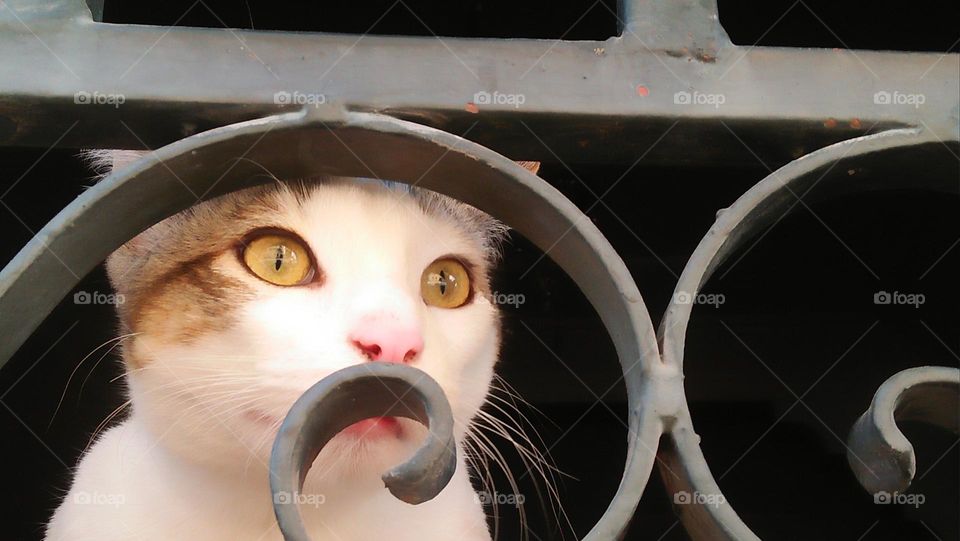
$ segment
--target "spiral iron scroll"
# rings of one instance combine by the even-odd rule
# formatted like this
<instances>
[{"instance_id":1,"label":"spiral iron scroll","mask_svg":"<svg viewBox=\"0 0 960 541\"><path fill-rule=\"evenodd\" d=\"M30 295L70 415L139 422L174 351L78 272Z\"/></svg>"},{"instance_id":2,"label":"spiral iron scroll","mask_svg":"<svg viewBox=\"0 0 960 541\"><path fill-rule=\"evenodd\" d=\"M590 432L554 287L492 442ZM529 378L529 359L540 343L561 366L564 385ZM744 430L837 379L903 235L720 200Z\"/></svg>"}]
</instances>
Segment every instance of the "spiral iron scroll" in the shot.
<instances>
[{"instance_id":1,"label":"spiral iron scroll","mask_svg":"<svg viewBox=\"0 0 960 541\"><path fill-rule=\"evenodd\" d=\"M306 476L314 460L326 443L347 426L367 418L386 415L410 418L428 427L428 434L415 454L404 463L393 468L382 476L386 488L398 499L411 504L418 504L433 498L448 484L456 469L456 444L453 434L453 414L440 386L424 372L406 365L391 363L366 363L345 368L326 377L306 391L293 405L282 423L272 449L269 469L275 514L281 531L286 541L311 541L303 525L296 499L282 496L300 493Z\"/></svg>"},{"instance_id":2,"label":"spiral iron scroll","mask_svg":"<svg viewBox=\"0 0 960 541\"><path fill-rule=\"evenodd\" d=\"M899 372L883 383L876 393L869 408L858 420L851 431L848 443L848 461L862 486L871 494L906 492L912 482L916 471L916 461L913 446L897 426L898 422L913 420L927 422L956 433L960 430L960 369L945 367L918 367Z\"/></svg>"},{"instance_id":3,"label":"spiral iron scroll","mask_svg":"<svg viewBox=\"0 0 960 541\"><path fill-rule=\"evenodd\" d=\"M258 163L283 179L324 175L387 178L420 186L463 200L503 220L549 254L579 286L602 319L615 346L623 370L629 405L628 451L623 476L609 507L584 539L604 541L622 538L659 454L668 490L722 494L703 457L684 394L682 360L691 304L671 304L664 317L658 341L643 300L624 263L592 223L556 189L498 153L448 133L378 114L347 112L330 103L323 107L240 123L204 132L159 149L122 171L118 171L76 199L42 229L0 274L0 330L6 338L0 345L0 365L6 362L79 279L119 246L153 224L198 202L192 193L210 197L268 181ZM901 129L839 142L789 163L753 187L722 213L702 240L682 273L675 291L695 295L721 262L810 191L815 195L885 188L841 172L926 165L901 177L912 186L943 190L954 188L946 150L956 154L960 136L945 142L922 130ZM694 539L758 540L725 500L719 505L687 504L676 510ZM287 474L304 465L315 449L298 457L285 457ZM335 426L351 420L341 417L326 429L311 433L323 440ZM866 438L863 444L873 450L879 438ZM414 460L408 474L425 473ZM444 476L440 459L434 484ZM319 423L304 413L299 422ZM292 420L287 435L298 433ZM430 410L428 396L421 414Z\"/></svg>"}]
</instances>

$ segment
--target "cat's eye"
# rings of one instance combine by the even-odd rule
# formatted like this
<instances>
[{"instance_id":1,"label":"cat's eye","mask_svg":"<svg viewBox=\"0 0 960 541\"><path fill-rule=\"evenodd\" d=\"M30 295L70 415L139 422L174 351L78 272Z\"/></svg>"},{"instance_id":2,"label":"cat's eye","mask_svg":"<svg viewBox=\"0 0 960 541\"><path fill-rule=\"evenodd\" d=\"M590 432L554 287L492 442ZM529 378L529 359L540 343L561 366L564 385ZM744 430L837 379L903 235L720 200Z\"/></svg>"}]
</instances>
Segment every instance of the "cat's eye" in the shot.
<instances>
[{"instance_id":1,"label":"cat's eye","mask_svg":"<svg viewBox=\"0 0 960 541\"><path fill-rule=\"evenodd\" d=\"M308 250L302 242L290 235L270 233L258 236L247 242L242 253L242 259L249 270L258 277L272 284L283 286L290 286L304 284L312 278L314 271Z\"/></svg>"},{"instance_id":2,"label":"cat's eye","mask_svg":"<svg viewBox=\"0 0 960 541\"><path fill-rule=\"evenodd\" d=\"M425 303L429 305L444 308L456 308L462 306L469 300L471 290L470 280L467 270L463 264L455 259L449 258L443 258L435 261L425 268L421 277L421 295Z\"/></svg>"}]
</instances>

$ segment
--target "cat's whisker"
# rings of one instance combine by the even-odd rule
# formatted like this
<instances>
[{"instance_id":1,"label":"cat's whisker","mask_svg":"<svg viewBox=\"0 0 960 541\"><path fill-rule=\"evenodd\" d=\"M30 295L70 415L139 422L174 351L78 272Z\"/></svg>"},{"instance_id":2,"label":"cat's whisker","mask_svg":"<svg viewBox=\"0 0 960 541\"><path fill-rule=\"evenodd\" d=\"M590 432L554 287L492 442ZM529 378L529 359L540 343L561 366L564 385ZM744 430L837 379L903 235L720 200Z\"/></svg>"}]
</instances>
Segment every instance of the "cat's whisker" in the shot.
<instances>
[{"instance_id":1,"label":"cat's whisker","mask_svg":"<svg viewBox=\"0 0 960 541\"><path fill-rule=\"evenodd\" d=\"M244 396L240 396L243 391L238 391L234 389L227 389L205 394L204 400L192 404L184 410L184 414L198 407L211 404L229 404L231 400L235 400ZM127 400L107 416L107 418L100 422L90 439L87 445L87 449L94 443L99 435L115 417L132 404L132 400ZM182 390L177 393L163 395L162 399L170 400L178 397L188 392L190 390ZM155 393L162 389L149 389L144 395ZM202 425L198 425L194 428L197 429ZM256 390L251 388L250 393Z\"/></svg>"},{"instance_id":2,"label":"cat's whisker","mask_svg":"<svg viewBox=\"0 0 960 541\"><path fill-rule=\"evenodd\" d=\"M527 475L535 472L540 479L542 479L548 493L548 497L544 497L538 484L534 485L541 503L545 507L548 501L552 512L559 518L561 515L572 529L568 516L560 501L559 491L557 490L555 473L565 474L548 461L530 441L525 433L482 410L478 415L477 427L488 429L507 440L514 446L525 466ZM514 439L514 433L530 446L529 448ZM482 424L478 421L484 421L489 424Z\"/></svg>"},{"instance_id":3,"label":"cat's whisker","mask_svg":"<svg viewBox=\"0 0 960 541\"><path fill-rule=\"evenodd\" d=\"M515 401L509 401L499 396L494 392L490 392L486 404L498 411L512 422L514 426L503 424L507 427L518 429L518 435L525 439L536 460L548 468L550 476L552 492L556 495L556 479L555 474L573 478L570 475L556 468L555 464L540 452L538 446L533 443L517 421L508 412L491 400L496 400L518 414L533 432L542 447L548 448L539 432L527 416L520 410ZM542 412L531 405L514 391L508 382L497 376L498 381L504 385L500 389L518 399L529 407L549 420ZM552 509L554 500L566 516L566 514L562 507L559 497L555 495L551 505ZM569 526L569 518L567 520Z\"/></svg>"},{"instance_id":4,"label":"cat's whisker","mask_svg":"<svg viewBox=\"0 0 960 541\"><path fill-rule=\"evenodd\" d=\"M532 424L528 425L538 440L539 445L532 440L526 430L506 410L491 402L487 402L486 405L496 411L511 422L506 422L485 411L478 412L478 417L484 420L491 425L493 429L499 432L505 432L509 434L501 434L506 438L529 458L546 469L550 474L552 483L556 482L554 473L570 477L570 476L558 469L552 459L540 452L540 447L547 448L543 438ZM517 437L520 441L515 440L513 436Z\"/></svg>"},{"instance_id":5,"label":"cat's whisker","mask_svg":"<svg viewBox=\"0 0 960 541\"><path fill-rule=\"evenodd\" d=\"M248 457L244 467L245 476L255 454L260 453L265 446L272 444L276 434L283 422L283 418L281 417L271 422L262 435L255 444L252 451L251 456Z\"/></svg>"},{"instance_id":6,"label":"cat's whisker","mask_svg":"<svg viewBox=\"0 0 960 541\"><path fill-rule=\"evenodd\" d=\"M489 437L480 430L472 430L470 434L496 465L503 471L511 490L515 497L519 497L521 493L518 482L511 470L505 457L499 450ZM528 527L525 509L522 504L517 506L521 531L525 540L528 536ZM490 493L493 500L492 504L495 506L499 505L498 499L495 492ZM477 426L474 422L471 426L475 427Z\"/></svg>"},{"instance_id":7,"label":"cat's whisker","mask_svg":"<svg viewBox=\"0 0 960 541\"><path fill-rule=\"evenodd\" d=\"M239 402L250 397L233 395L223 399L219 399L219 396L215 397L207 397L203 400L199 400L195 403L187 407L179 418L178 422L189 417L189 414L199 409L207 416L193 425L189 425L184 429L194 433L203 433L206 427L214 423L221 424L230 431L222 417L223 410L218 411L215 407L219 406L222 408L229 406L228 411L233 408L235 402Z\"/></svg>"},{"instance_id":8,"label":"cat's whisker","mask_svg":"<svg viewBox=\"0 0 960 541\"><path fill-rule=\"evenodd\" d=\"M518 402L527 408L536 413L559 430L563 428L555 422L541 410L528 401L508 382L498 374L494 373L494 379L491 385L491 392L488 394L488 398L493 398L498 400L513 408L516 411L533 427L526 415L522 414L518 406ZM498 396L496 391L504 393L509 399Z\"/></svg>"},{"instance_id":9,"label":"cat's whisker","mask_svg":"<svg viewBox=\"0 0 960 541\"><path fill-rule=\"evenodd\" d=\"M249 387L241 389L237 389L238 384L249 383L255 383L258 379L252 375L225 379L220 373L181 379L154 387L146 390L142 393L144 397L152 395L161 394L159 401L174 402L180 401L185 396L189 397L201 394L205 397L200 401L194 401L183 413L211 404L229 405L236 401L246 398L260 390ZM90 441L94 442L103 429L124 409L132 403L128 400L99 424ZM197 383L203 383L202 387L196 387ZM172 388L174 392L165 392ZM197 425L194 429L199 429L201 425Z\"/></svg>"},{"instance_id":10,"label":"cat's whisker","mask_svg":"<svg viewBox=\"0 0 960 541\"><path fill-rule=\"evenodd\" d=\"M94 364L92 368L88 372L82 383L78 392L78 403L83 394L84 389L91 376L103 360L115 350L125 339L121 339L114 342L109 349L102 354Z\"/></svg>"},{"instance_id":11,"label":"cat's whisker","mask_svg":"<svg viewBox=\"0 0 960 541\"><path fill-rule=\"evenodd\" d=\"M528 417L520 410L516 403L499 396L494 392L490 392L484 404L500 416L505 417L508 422L482 409L478 413L474 420L473 426L476 432L487 430L507 440L514 448L523 462L528 474L535 473L535 477L541 479L547 491L546 498L541 491L539 483L534 485L544 510L548 504L555 516L562 516L568 527L573 530L569 517L560 500L556 475L570 476L556 467L553 462L541 453L523 427L506 407L516 414L534 434L542 446L546 447L544 440ZM525 403L510 387L508 383L497 376L503 386L494 388Z\"/></svg>"},{"instance_id":12,"label":"cat's whisker","mask_svg":"<svg viewBox=\"0 0 960 541\"><path fill-rule=\"evenodd\" d=\"M478 422L476 425L478 429L483 428L489 430L493 433L509 441L514 447L515 451L517 451L526 469L526 473L529 475L531 466L529 458L525 455L526 450L512 439L505 431L495 429L489 426L486 426ZM539 484L534 483L534 488L542 505L544 501ZM524 530L524 536L527 533L525 515L521 521L521 526ZM521 511L525 512L525 507L520 507ZM515 476L511 470L509 476ZM543 476L542 472L538 470L537 473ZM515 487L514 492L520 493Z\"/></svg>"},{"instance_id":13,"label":"cat's whisker","mask_svg":"<svg viewBox=\"0 0 960 541\"><path fill-rule=\"evenodd\" d=\"M184 402L190 403L190 407L223 401L234 400L244 398L252 393L257 392L255 388L245 389L236 389L231 385L218 385L218 381L207 385L200 399L194 389L178 389L172 393L161 394L157 401L166 402L174 402L180 404ZM155 395L160 389L151 389L150 391ZM218 387L225 387L218 390L210 390Z\"/></svg>"},{"instance_id":14,"label":"cat's whisker","mask_svg":"<svg viewBox=\"0 0 960 541\"><path fill-rule=\"evenodd\" d=\"M491 405L496 409L501 412L503 416L511 420L513 426L489 415L489 419L495 419L501 427L514 431L526 442L530 457L536 464L540 464L537 468L546 483L546 485L552 496L551 507L556 512L563 516L571 532L573 531L573 526L562 504L557 487L558 482L557 475L575 480L573 476L557 468L551 457L540 452L540 447L532 442L529 436L509 413L495 405ZM543 448L548 448L542 437L526 416L513 404L508 404L526 421ZM549 480L545 479L549 473Z\"/></svg>"},{"instance_id":15,"label":"cat's whisker","mask_svg":"<svg viewBox=\"0 0 960 541\"><path fill-rule=\"evenodd\" d=\"M205 404L216 403L229 403L231 396L236 395L238 391L230 390L226 390L208 394L203 401L190 405L183 413L185 414L194 409ZM89 441L87 448L94 443L99 435L114 418L126 408L132 404L132 400L128 400L117 408L102 421L94 432ZM160 389L153 389L150 391L157 391ZM228 397L221 400L222 396ZM186 418L186 414L180 418Z\"/></svg>"},{"instance_id":16,"label":"cat's whisker","mask_svg":"<svg viewBox=\"0 0 960 541\"><path fill-rule=\"evenodd\" d=\"M132 399L129 399L114 410L102 421L98 425L93 434L89 439L87 444L83 452L84 454L88 451L90 447L97 439L102 430L118 415L125 409L132 404Z\"/></svg>"},{"instance_id":17,"label":"cat's whisker","mask_svg":"<svg viewBox=\"0 0 960 541\"><path fill-rule=\"evenodd\" d=\"M544 468L552 473L554 468L534 447L527 436L521 431L491 416L486 412L478 413L478 426L488 429L506 440L514 447L516 451L522 455L521 458L528 459L537 470L537 471L545 474ZM521 438L518 442L514 437Z\"/></svg>"},{"instance_id":18,"label":"cat's whisker","mask_svg":"<svg viewBox=\"0 0 960 541\"><path fill-rule=\"evenodd\" d=\"M118 344L131 337L135 336L140 333L128 333L110 339L95 348L84 357L73 369L69 377L49 423L48 422L47 431L51 427L62 405L68 391L71 383L77 372L87 359L91 357L95 353L102 348L112 343ZM113 350L114 345L108 352Z\"/></svg>"},{"instance_id":19,"label":"cat's whisker","mask_svg":"<svg viewBox=\"0 0 960 541\"><path fill-rule=\"evenodd\" d=\"M494 409L511 421L511 425L485 411L481 410L478 414L489 421L497 424L512 433L523 439L529 447L529 450L536 455L536 459L555 472L572 478L573 477L556 468L554 463L541 453L537 444L532 441L527 433L511 414L498 405L488 401L484 404ZM515 409L515 410L527 423L529 427L535 434L541 446L547 447L546 443L532 424L520 411Z\"/></svg>"},{"instance_id":20,"label":"cat's whisker","mask_svg":"<svg viewBox=\"0 0 960 541\"><path fill-rule=\"evenodd\" d=\"M223 377L223 375L234 375L240 377L249 377L254 378L257 376L247 371L243 371L235 369L219 367L195 365L183 367L194 372L205 372L212 377ZM110 380L112 382L122 378L126 378L144 373L163 369L169 372L171 368L165 365L157 365L151 363L144 366L127 370ZM194 376L187 377L177 376L173 384L188 380Z\"/></svg>"},{"instance_id":21,"label":"cat's whisker","mask_svg":"<svg viewBox=\"0 0 960 541\"><path fill-rule=\"evenodd\" d=\"M202 398L187 401L193 403L188 407L196 409L198 406L206 413L213 411L217 411L218 406L223 407L232 405L233 403L249 399L249 397L258 391L254 389L245 390L226 389L218 391L210 392L205 391Z\"/></svg>"},{"instance_id":22,"label":"cat's whisker","mask_svg":"<svg viewBox=\"0 0 960 541\"><path fill-rule=\"evenodd\" d=\"M179 382L173 382L161 385L154 388L147 389L142 392L143 396L160 395L166 402L171 402L184 396L193 396L201 394L207 394L207 391L219 389L221 393L228 394L232 394L240 392L247 392L247 389L237 389L244 381L222 381L215 379L211 379L208 381L195 381L190 385L184 385ZM174 392L166 392L172 388ZM194 385L197 383L203 383L203 385ZM254 383L252 380L247 383Z\"/></svg>"},{"instance_id":23,"label":"cat's whisker","mask_svg":"<svg viewBox=\"0 0 960 541\"><path fill-rule=\"evenodd\" d=\"M344 449L340 450L332 448L335 451L333 460L320 461L311 472L311 476L315 479L324 479L329 473L340 471L344 463L351 460L355 462L359 462L361 454L366 450L364 440L359 439L353 440L340 440L339 446L349 445ZM325 449L330 448L329 444Z\"/></svg>"},{"instance_id":24,"label":"cat's whisker","mask_svg":"<svg viewBox=\"0 0 960 541\"><path fill-rule=\"evenodd\" d=\"M480 480L486 494L495 494L495 483L493 477L492 471L489 467L489 453L481 451L475 448L481 444L468 432L466 437L463 441L463 446L468 459L472 467L472 472L481 474ZM491 508L493 515L494 528L493 537L494 540L498 538L500 522L499 506L495 501Z\"/></svg>"}]
</instances>

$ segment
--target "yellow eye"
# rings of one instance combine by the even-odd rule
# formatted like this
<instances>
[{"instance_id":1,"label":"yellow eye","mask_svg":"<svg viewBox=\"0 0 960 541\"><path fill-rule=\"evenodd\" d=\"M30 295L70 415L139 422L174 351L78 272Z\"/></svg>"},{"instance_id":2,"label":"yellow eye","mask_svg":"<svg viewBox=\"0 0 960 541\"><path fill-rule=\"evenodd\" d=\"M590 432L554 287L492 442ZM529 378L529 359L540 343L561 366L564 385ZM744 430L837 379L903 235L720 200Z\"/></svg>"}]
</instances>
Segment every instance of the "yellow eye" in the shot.
<instances>
[{"instance_id":1,"label":"yellow eye","mask_svg":"<svg viewBox=\"0 0 960 541\"><path fill-rule=\"evenodd\" d=\"M260 278L275 285L288 286L304 283L313 273L313 269L307 249L302 243L291 237L278 234L267 234L257 237L248 243L243 251L243 260L250 271Z\"/></svg>"},{"instance_id":2,"label":"yellow eye","mask_svg":"<svg viewBox=\"0 0 960 541\"><path fill-rule=\"evenodd\" d=\"M422 273L421 282L421 294L424 301L429 305L444 308L456 308L465 304L470 297L470 280L466 269L463 264L454 259L439 259L426 267Z\"/></svg>"}]
</instances>

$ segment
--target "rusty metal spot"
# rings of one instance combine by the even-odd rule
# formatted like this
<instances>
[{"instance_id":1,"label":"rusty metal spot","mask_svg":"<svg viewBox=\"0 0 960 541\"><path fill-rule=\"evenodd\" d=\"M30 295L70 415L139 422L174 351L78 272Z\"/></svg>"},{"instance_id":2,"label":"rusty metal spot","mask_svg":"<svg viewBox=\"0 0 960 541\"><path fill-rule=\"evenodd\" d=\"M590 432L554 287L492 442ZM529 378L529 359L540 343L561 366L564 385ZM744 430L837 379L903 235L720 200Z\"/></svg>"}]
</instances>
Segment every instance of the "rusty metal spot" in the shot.
<instances>
[{"instance_id":1,"label":"rusty metal spot","mask_svg":"<svg viewBox=\"0 0 960 541\"><path fill-rule=\"evenodd\" d=\"M715 63L717 58L715 52L702 49L697 49L694 56L698 60L705 63Z\"/></svg>"}]
</instances>

